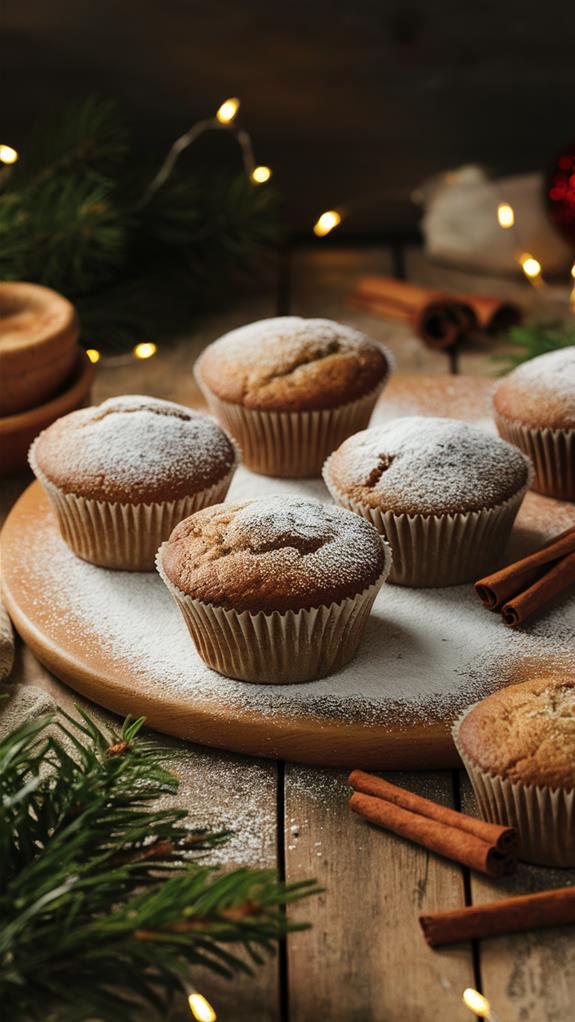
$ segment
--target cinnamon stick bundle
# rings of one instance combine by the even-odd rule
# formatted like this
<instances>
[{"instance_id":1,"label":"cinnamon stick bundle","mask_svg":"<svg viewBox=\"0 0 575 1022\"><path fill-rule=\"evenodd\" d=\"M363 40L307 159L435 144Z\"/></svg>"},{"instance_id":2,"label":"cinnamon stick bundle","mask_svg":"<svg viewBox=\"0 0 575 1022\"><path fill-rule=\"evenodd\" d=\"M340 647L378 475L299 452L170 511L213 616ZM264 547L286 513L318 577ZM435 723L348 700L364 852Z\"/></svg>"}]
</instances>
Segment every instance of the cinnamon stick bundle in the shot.
<instances>
[{"instance_id":1,"label":"cinnamon stick bundle","mask_svg":"<svg viewBox=\"0 0 575 1022\"><path fill-rule=\"evenodd\" d=\"M474 588L487 609L501 611L503 621L511 627L516 627L533 615L539 612L555 597L575 583L575 526L572 526L554 539L545 544L540 550L478 581Z\"/></svg>"},{"instance_id":2,"label":"cinnamon stick bundle","mask_svg":"<svg viewBox=\"0 0 575 1022\"><path fill-rule=\"evenodd\" d=\"M495 902L444 912L423 915L418 918L426 940L431 947L471 939L477 939L531 929L546 928L575 923L575 886L551 891L505 899Z\"/></svg>"},{"instance_id":3,"label":"cinnamon stick bundle","mask_svg":"<svg viewBox=\"0 0 575 1022\"><path fill-rule=\"evenodd\" d=\"M425 344L431 348L441 350L452 348L466 337L479 332L494 333L521 322L521 311L514 304L490 297L470 295L452 295L402 281L375 275L360 278L350 297L351 303L390 318L411 323L415 331Z\"/></svg>"},{"instance_id":4,"label":"cinnamon stick bundle","mask_svg":"<svg viewBox=\"0 0 575 1022\"><path fill-rule=\"evenodd\" d=\"M355 789L350 799L350 808L371 822L450 859L492 876L498 876L513 872L518 839L512 828L486 823L437 804L362 771L356 770L349 775L349 782Z\"/></svg>"}]
</instances>

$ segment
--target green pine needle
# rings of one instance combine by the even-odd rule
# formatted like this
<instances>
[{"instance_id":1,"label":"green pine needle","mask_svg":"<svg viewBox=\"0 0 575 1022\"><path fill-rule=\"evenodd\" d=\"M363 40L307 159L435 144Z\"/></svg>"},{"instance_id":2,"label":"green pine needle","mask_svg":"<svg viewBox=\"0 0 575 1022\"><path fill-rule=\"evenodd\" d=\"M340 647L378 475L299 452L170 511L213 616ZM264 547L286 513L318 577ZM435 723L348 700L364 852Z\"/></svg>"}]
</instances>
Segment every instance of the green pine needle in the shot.
<instances>
[{"instance_id":1,"label":"green pine needle","mask_svg":"<svg viewBox=\"0 0 575 1022\"><path fill-rule=\"evenodd\" d=\"M575 345L575 319L564 323L556 322L517 326L511 329L506 336L506 342L510 343L516 350L513 354L494 355L495 360L506 362L505 371L533 358L564 347Z\"/></svg>"},{"instance_id":2,"label":"green pine needle","mask_svg":"<svg viewBox=\"0 0 575 1022\"><path fill-rule=\"evenodd\" d=\"M161 794L177 792L178 782L168 768L168 752L138 736L144 719L126 721L120 734L102 732L82 710L77 720L61 712L24 723L0 742L0 1001L7 1018L18 1020L133 1022L144 1004L164 1012L173 997L183 995L182 987L200 964L227 978L258 965L292 926L279 908L317 891L312 881L285 886L279 883L272 872L244 868L222 875L196 858L229 836L188 827L184 809L157 810L153 804Z\"/></svg>"}]
</instances>

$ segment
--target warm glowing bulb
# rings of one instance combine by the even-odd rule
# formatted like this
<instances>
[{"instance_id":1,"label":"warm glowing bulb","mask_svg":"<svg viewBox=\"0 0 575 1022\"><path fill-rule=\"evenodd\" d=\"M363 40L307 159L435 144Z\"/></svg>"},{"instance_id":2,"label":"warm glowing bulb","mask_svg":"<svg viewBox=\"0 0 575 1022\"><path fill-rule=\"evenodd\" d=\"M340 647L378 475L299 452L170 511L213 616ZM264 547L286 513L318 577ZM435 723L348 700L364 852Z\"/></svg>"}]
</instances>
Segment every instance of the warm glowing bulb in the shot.
<instances>
[{"instance_id":1,"label":"warm glowing bulb","mask_svg":"<svg viewBox=\"0 0 575 1022\"><path fill-rule=\"evenodd\" d=\"M13 164L18 161L19 155L17 150L12 147L8 145L0 145L0 162L7 164Z\"/></svg>"},{"instance_id":2,"label":"warm glowing bulb","mask_svg":"<svg viewBox=\"0 0 575 1022\"><path fill-rule=\"evenodd\" d=\"M260 184L265 183L270 180L272 173L271 168L265 165L255 166L250 176L253 183Z\"/></svg>"},{"instance_id":3,"label":"warm glowing bulb","mask_svg":"<svg viewBox=\"0 0 575 1022\"><path fill-rule=\"evenodd\" d=\"M140 342L133 347L133 352L136 357L143 360L150 358L157 352L157 345L153 342Z\"/></svg>"},{"instance_id":4,"label":"warm glowing bulb","mask_svg":"<svg viewBox=\"0 0 575 1022\"><path fill-rule=\"evenodd\" d=\"M483 995L473 988L468 988L464 990L462 997L465 1006L477 1016L485 1019L489 1019L490 1013L490 1006L489 1002Z\"/></svg>"},{"instance_id":5,"label":"warm glowing bulb","mask_svg":"<svg viewBox=\"0 0 575 1022\"><path fill-rule=\"evenodd\" d=\"M217 1017L216 1013L211 1005L203 995L193 990L188 997L188 1001L191 1012L194 1018L199 1022L215 1022Z\"/></svg>"},{"instance_id":6,"label":"warm glowing bulb","mask_svg":"<svg viewBox=\"0 0 575 1022\"><path fill-rule=\"evenodd\" d=\"M232 97L221 104L216 114L217 119L220 123L225 125L230 124L234 121L240 106L240 102L238 98Z\"/></svg>"},{"instance_id":7,"label":"warm glowing bulb","mask_svg":"<svg viewBox=\"0 0 575 1022\"><path fill-rule=\"evenodd\" d=\"M316 236L321 237L326 235L341 223L341 215L335 210L323 212L316 222L313 229Z\"/></svg>"},{"instance_id":8,"label":"warm glowing bulb","mask_svg":"<svg viewBox=\"0 0 575 1022\"><path fill-rule=\"evenodd\" d=\"M519 260L524 273L530 279L537 279L541 274L541 265L537 259L527 253L524 253Z\"/></svg>"},{"instance_id":9,"label":"warm glowing bulb","mask_svg":"<svg viewBox=\"0 0 575 1022\"><path fill-rule=\"evenodd\" d=\"M571 276L574 280L575 278L575 262L574 262L571 268Z\"/></svg>"},{"instance_id":10,"label":"warm glowing bulb","mask_svg":"<svg viewBox=\"0 0 575 1022\"><path fill-rule=\"evenodd\" d=\"M101 355L100 351L96 349L87 349L86 354L91 362L94 364L100 361Z\"/></svg>"},{"instance_id":11,"label":"warm glowing bulb","mask_svg":"<svg viewBox=\"0 0 575 1022\"><path fill-rule=\"evenodd\" d=\"M515 222L514 208L507 203L502 203L498 205L497 213L498 223L501 228L506 229L513 227Z\"/></svg>"}]
</instances>

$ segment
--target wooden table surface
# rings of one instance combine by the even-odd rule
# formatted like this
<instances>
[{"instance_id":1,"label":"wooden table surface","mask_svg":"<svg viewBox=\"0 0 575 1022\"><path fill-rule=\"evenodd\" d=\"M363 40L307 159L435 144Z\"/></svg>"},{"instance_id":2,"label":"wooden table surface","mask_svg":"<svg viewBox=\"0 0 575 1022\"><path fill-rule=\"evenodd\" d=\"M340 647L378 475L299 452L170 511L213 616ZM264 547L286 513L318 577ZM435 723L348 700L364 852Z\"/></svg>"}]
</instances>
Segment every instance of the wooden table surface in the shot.
<instances>
[{"instance_id":1,"label":"wooden table surface","mask_svg":"<svg viewBox=\"0 0 575 1022\"><path fill-rule=\"evenodd\" d=\"M573 1018L575 995L575 933L573 928L526 933L432 951L425 945L416 920L420 912L446 909L575 882L575 872L521 866L514 877L492 882L367 825L347 811L346 772L257 760L175 742L181 785L179 798L194 822L236 830L228 850L217 852L222 865L243 864L273 868L288 881L314 876L326 891L289 911L295 919L311 921L312 929L289 936L277 955L254 976L226 982L210 975L197 975L194 981L214 1005L221 1021L250 1019L259 1022L307 1022L322 1019L338 1022L461 1022L472 1017L460 997L469 985L485 993L499 1022L566 1022ZM95 403L120 392L146 393L190 404L199 401L191 367L202 346L234 326L263 317L289 313L338 319L358 326L393 349L399 373L439 374L451 371L484 376L498 372L492 348L477 344L464 349L454 359L426 349L407 328L350 307L346 300L356 276L367 273L393 274L437 287L510 295L530 306L534 293L522 282L483 278L429 264L419 249L388 246L327 248L317 244L283 255L268 285L232 307L203 320L190 338L160 351L151 361L100 367L93 394ZM389 774L395 782L450 805L474 812L473 797L464 775L458 771ZM57 702L68 707L78 698L48 674L25 647L19 649L14 679L50 690ZM2 510L4 515L29 478L2 480ZM172 1018L191 1018L185 1005Z\"/></svg>"}]
</instances>

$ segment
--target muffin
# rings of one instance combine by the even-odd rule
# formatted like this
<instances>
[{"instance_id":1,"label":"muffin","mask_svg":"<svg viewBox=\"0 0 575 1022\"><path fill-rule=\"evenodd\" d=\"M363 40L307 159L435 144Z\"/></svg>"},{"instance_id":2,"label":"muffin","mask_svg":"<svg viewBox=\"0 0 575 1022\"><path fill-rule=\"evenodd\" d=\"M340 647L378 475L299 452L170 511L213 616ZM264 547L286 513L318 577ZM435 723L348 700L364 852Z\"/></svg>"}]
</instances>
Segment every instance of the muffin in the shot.
<instances>
[{"instance_id":1,"label":"muffin","mask_svg":"<svg viewBox=\"0 0 575 1022\"><path fill-rule=\"evenodd\" d=\"M359 331L328 320L282 317L249 324L222 337L207 348L196 363L196 378L212 411L225 428L238 440L247 466L257 473L283 477L310 477L320 475L324 460L345 438L368 424L375 402L389 375L391 356Z\"/></svg>"},{"instance_id":2,"label":"muffin","mask_svg":"<svg viewBox=\"0 0 575 1022\"><path fill-rule=\"evenodd\" d=\"M495 418L500 435L524 451L532 460L535 470L534 489L544 494L563 500L575 501L575 345L546 353L519 366L500 382L494 394Z\"/></svg>"},{"instance_id":3,"label":"muffin","mask_svg":"<svg viewBox=\"0 0 575 1022\"><path fill-rule=\"evenodd\" d=\"M139 571L153 571L156 551L178 522L200 508L224 500L237 464L237 452L233 442L212 419L180 405L136 394L109 399L100 405L75 411L57 420L37 437L29 452L30 465L43 486L55 510L63 538L78 556L102 567Z\"/></svg>"},{"instance_id":4,"label":"muffin","mask_svg":"<svg viewBox=\"0 0 575 1022\"><path fill-rule=\"evenodd\" d=\"M63 296L47 288L34 284L5 282L0 284L0 378L2 382L0 389L0 416L10 416L40 405L50 398L71 374L78 357L79 326L74 308Z\"/></svg>"},{"instance_id":5,"label":"muffin","mask_svg":"<svg viewBox=\"0 0 575 1022\"><path fill-rule=\"evenodd\" d=\"M322 475L335 502L367 518L390 543L393 554L391 582L412 586L444 586L458 584L481 577L493 567L502 552L532 474L528 459L511 445L465 423L443 418L411 416L386 422L348 438L327 460Z\"/></svg>"},{"instance_id":6,"label":"muffin","mask_svg":"<svg viewBox=\"0 0 575 1022\"><path fill-rule=\"evenodd\" d=\"M312 500L282 495L207 508L182 521L158 551L157 568L180 609L201 658L218 673L251 682L285 683L310 681L337 670L355 654L376 596L390 569L390 551L372 526L347 511Z\"/></svg>"},{"instance_id":7,"label":"muffin","mask_svg":"<svg viewBox=\"0 0 575 1022\"><path fill-rule=\"evenodd\" d=\"M516 828L519 835L522 859L546 865L575 866L575 678L553 679L537 677L525 682L500 690L468 709L453 727L454 741L471 780L482 816L487 820Z\"/></svg>"}]
</instances>

